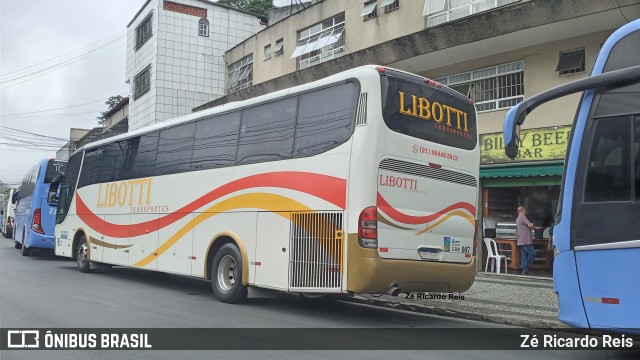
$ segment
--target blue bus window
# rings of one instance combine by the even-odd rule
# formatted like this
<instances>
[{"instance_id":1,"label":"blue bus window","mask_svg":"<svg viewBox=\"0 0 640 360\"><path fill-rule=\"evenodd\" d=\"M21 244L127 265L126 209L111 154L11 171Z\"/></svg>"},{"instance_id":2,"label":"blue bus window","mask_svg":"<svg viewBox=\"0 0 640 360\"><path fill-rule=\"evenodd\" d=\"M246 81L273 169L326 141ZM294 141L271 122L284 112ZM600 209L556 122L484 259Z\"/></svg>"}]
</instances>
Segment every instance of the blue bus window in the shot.
<instances>
[{"instance_id":1,"label":"blue bus window","mask_svg":"<svg viewBox=\"0 0 640 360\"><path fill-rule=\"evenodd\" d=\"M599 119L594 121L595 129L589 157L584 196L584 202L625 201L631 200L631 188L629 172L629 134L630 126L629 117Z\"/></svg>"}]
</instances>

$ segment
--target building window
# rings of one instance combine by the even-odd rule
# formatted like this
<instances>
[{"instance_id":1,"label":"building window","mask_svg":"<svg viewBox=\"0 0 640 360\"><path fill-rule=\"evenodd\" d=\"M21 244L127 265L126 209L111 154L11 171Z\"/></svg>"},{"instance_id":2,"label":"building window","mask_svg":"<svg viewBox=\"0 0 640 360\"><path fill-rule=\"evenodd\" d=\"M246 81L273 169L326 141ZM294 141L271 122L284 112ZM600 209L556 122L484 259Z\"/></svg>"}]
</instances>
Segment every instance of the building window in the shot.
<instances>
[{"instance_id":1,"label":"building window","mask_svg":"<svg viewBox=\"0 0 640 360\"><path fill-rule=\"evenodd\" d=\"M271 44L269 44L264 47L264 59L265 61L271 59L271 55L272 51L271 48Z\"/></svg>"},{"instance_id":2,"label":"building window","mask_svg":"<svg viewBox=\"0 0 640 360\"><path fill-rule=\"evenodd\" d=\"M380 8L384 8L385 13L388 12L395 10L399 8L399 0L384 0L380 6Z\"/></svg>"},{"instance_id":3,"label":"building window","mask_svg":"<svg viewBox=\"0 0 640 360\"><path fill-rule=\"evenodd\" d=\"M228 66L228 80L227 87L228 93L231 93L247 88L252 85L253 69L253 53L244 58Z\"/></svg>"},{"instance_id":4,"label":"building window","mask_svg":"<svg viewBox=\"0 0 640 360\"><path fill-rule=\"evenodd\" d=\"M199 20L199 36L208 37L209 37L209 22L208 20L203 18Z\"/></svg>"},{"instance_id":5,"label":"building window","mask_svg":"<svg viewBox=\"0 0 640 360\"><path fill-rule=\"evenodd\" d=\"M152 37L152 13L150 13L138 26L135 31L136 37L136 44L135 49L138 50L148 39Z\"/></svg>"},{"instance_id":6,"label":"building window","mask_svg":"<svg viewBox=\"0 0 640 360\"><path fill-rule=\"evenodd\" d=\"M365 3L363 10L360 15L363 19L364 20L368 20L377 16L377 2L375 1L371 1L373 2L369 2Z\"/></svg>"},{"instance_id":7,"label":"building window","mask_svg":"<svg viewBox=\"0 0 640 360\"><path fill-rule=\"evenodd\" d=\"M559 59L556 70L560 76L573 74L583 72L585 71L585 49L584 48L580 49L576 49L568 51L562 51L559 55Z\"/></svg>"},{"instance_id":8,"label":"building window","mask_svg":"<svg viewBox=\"0 0 640 360\"><path fill-rule=\"evenodd\" d=\"M303 69L338 57L343 55L345 51L344 33L345 29L345 19L344 14L340 14L334 17L313 25L298 32L298 42L296 47L291 56L292 59L297 57L298 69Z\"/></svg>"},{"instance_id":9,"label":"building window","mask_svg":"<svg viewBox=\"0 0 640 360\"><path fill-rule=\"evenodd\" d=\"M150 91L151 66L149 65L143 70L137 74L134 78L134 100L138 100L141 96Z\"/></svg>"},{"instance_id":10,"label":"building window","mask_svg":"<svg viewBox=\"0 0 640 360\"><path fill-rule=\"evenodd\" d=\"M509 108L521 102L524 97L524 65L522 60L517 62L509 63L459 74L449 76L435 80L465 95L474 100L478 112Z\"/></svg>"},{"instance_id":11,"label":"building window","mask_svg":"<svg viewBox=\"0 0 640 360\"><path fill-rule=\"evenodd\" d=\"M521 0L425 0L423 15L427 17L427 26L431 27L481 12L493 9L502 6L520 1Z\"/></svg>"},{"instance_id":12,"label":"building window","mask_svg":"<svg viewBox=\"0 0 640 360\"><path fill-rule=\"evenodd\" d=\"M274 52L275 56L277 56L282 55L284 51L283 46L283 38L277 40L275 44Z\"/></svg>"}]
</instances>

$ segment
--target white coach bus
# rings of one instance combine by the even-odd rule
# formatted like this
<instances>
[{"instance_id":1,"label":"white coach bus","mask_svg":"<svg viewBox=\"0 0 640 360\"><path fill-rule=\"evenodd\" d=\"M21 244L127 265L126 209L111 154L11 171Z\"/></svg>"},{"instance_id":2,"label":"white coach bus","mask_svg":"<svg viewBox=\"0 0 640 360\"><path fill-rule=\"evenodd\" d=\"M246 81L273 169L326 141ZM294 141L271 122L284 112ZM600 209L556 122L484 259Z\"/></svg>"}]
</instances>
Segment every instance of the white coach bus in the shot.
<instances>
[{"instance_id":1,"label":"white coach bus","mask_svg":"<svg viewBox=\"0 0 640 360\"><path fill-rule=\"evenodd\" d=\"M475 108L468 98L431 80L385 67L363 66L293 88L191 114L84 146L70 157L65 176L54 182L51 191L59 191L55 255L75 258L80 271L87 272L100 263L179 274L210 280L216 298L227 303L245 300L249 286L299 293L338 294L428 291L457 292L467 290L475 279L475 220L478 195L479 153Z\"/></svg>"}]
</instances>

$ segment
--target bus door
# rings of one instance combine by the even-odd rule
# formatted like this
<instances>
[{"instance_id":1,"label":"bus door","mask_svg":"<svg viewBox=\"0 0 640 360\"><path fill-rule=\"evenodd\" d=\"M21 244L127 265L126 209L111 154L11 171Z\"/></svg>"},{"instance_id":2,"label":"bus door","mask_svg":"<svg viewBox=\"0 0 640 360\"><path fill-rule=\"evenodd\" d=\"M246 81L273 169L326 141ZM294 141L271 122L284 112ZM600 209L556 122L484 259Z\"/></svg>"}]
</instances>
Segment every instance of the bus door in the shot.
<instances>
[{"instance_id":1,"label":"bus door","mask_svg":"<svg viewBox=\"0 0 640 360\"><path fill-rule=\"evenodd\" d=\"M640 177L640 110L637 114L594 117L587 125L579 159L577 186L574 190L574 214L572 218L571 245L574 250L579 283L587 319L592 328L606 328L614 326L621 328L640 328L640 309L637 305L640 298L640 282L634 280L640 278L640 266L636 263L640 256ZM605 96L601 96L596 114L601 113Z\"/></svg>"},{"instance_id":2,"label":"bus door","mask_svg":"<svg viewBox=\"0 0 640 360\"><path fill-rule=\"evenodd\" d=\"M640 298L640 282L636 281L640 276L640 266L636 263L640 257L640 156L640 105L638 101L640 94L640 81L610 90L603 86L595 92L583 134L576 175L571 232L571 246L574 250L579 284L588 322L592 328L640 328L640 308L637 303ZM603 66L602 73L639 66L638 47L640 43L640 22L627 26L634 29L618 38L614 34L604 47L595 67Z\"/></svg>"}]
</instances>

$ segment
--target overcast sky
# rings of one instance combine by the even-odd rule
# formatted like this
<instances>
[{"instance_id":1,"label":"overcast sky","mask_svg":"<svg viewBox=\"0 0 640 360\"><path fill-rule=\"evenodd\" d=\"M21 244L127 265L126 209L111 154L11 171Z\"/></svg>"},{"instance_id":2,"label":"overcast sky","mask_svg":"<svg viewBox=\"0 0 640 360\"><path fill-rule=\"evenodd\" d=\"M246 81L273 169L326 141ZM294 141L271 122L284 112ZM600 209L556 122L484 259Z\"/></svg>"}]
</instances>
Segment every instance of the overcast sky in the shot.
<instances>
[{"instance_id":1,"label":"overcast sky","mask_svg":"<svg viewBox=\"0 0 640 360\"><path fill-rule=\"evenodd\" d=\"M116 94L128 95L129 88L125 81L125 69L126 25L146 0L0 0L0 72L3 80L46 68L65 59L71 59L80 54L79 49L87 50L98 47L113 39L111 43L66 66L3 83L0 101L0 125L40 134L68 139L70 127L89 128L97 126L96 116L107 107L100 100ZM0 145L0 180L16 182L40 159L55 157L55 150L39 151ZM288 5L291 0L275 0L276 5ZM60 110L40 112L38 111L65 107ZM8 137L7 130L0 130Z\"/></svg>"}]
</instances>

